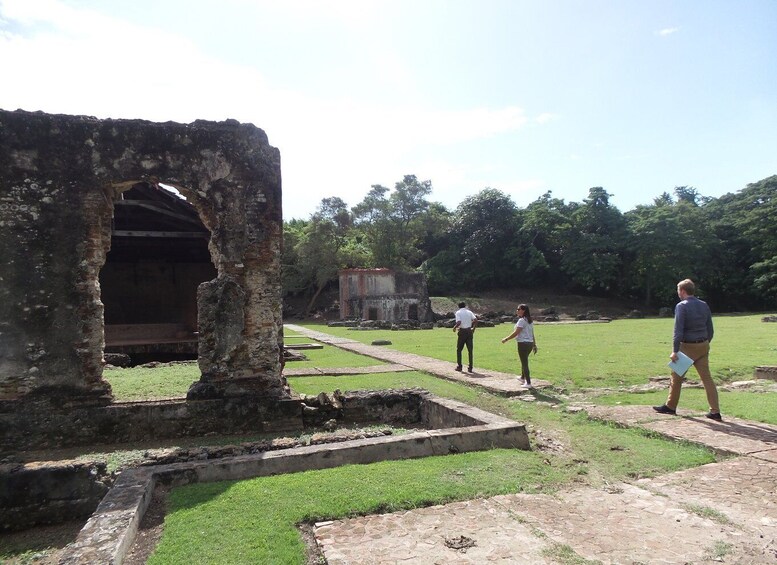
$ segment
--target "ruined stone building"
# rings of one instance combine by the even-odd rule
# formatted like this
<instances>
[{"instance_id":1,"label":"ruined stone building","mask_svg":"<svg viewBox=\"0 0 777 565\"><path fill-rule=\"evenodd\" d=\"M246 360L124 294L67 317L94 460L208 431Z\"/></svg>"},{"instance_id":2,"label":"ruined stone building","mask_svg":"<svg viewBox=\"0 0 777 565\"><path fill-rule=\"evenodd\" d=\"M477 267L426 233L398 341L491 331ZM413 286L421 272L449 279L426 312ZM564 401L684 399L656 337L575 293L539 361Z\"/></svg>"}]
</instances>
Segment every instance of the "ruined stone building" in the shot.
<instances>
[{"instance_id":1,"label":"ruined stone building","mask_svg":"<svg viewBox=\"0 0 777 565\"><path fill-rule=\"evenodd\" d=\"M104 406L112 401L110 385L102 378L104 346L143 341L197 342L201 380L189 391L192 398L225 398L245 395L275 399L289 396L281 372L282 337L280 263L282 232L280 155L260 128L230 120L224 122L160 123L0 110L0 428L9 413L20 413L22 405L48 402L58 407ZM174 187L187 202L161 187Z\"/></svg>"},{"instance_id":2,"label":"ruined stone building","mask_svg":"<svg viewBox=\"0 0 777 565\"><path fill-rule=\"evenodd\" d=\"M381 320L390 321L415 320L422 322L433 322L433 314L427 289L425 276L421 273L410 273L398 272L385 268L377 269L347 269L339 271L340 311L340 319Z\"/></svg>"}]
</instances>

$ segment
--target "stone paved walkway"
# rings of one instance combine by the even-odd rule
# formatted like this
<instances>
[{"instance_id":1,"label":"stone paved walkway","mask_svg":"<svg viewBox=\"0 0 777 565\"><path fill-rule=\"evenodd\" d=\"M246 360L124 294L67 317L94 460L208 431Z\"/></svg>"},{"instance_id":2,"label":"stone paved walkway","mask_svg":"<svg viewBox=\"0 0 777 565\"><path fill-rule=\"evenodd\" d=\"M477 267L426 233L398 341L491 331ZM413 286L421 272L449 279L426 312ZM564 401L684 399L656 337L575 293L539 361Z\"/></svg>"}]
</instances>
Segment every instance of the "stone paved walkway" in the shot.
<instances>
[{"instance_id":1,"label":"stone paved walkway","mask_svg":"<svg viewBox=\"0 0 777 565\"><path fill-rule=\"evenodd\" d=\"M329 334L308 329L297 325L285 324L288 329L315 340L349 351L390 363L403 366L411 370L417 370L450 380L484 388L496 394L507 396L516 396L529 393L527 388L519 383L518 377L514 374L504 373L475 367L473 373L455 371L455 363L449 363L423 356L389 349L383 346L376 346L364 344L355 340L333 336ZM539 389L550 386L549 382L538 379L532 379L533 387ZM296 376L291 368L283 373L288 376ZM331 374L327 369L326 374Z\"/></svg>"},{"instance_id":2,"label":"stone paved walkway","mask_svg":"<svg viewBox=\"0 0 777 565\"><path fill-rule=\"evenodd\" d=\"M513 494L389 514L376 515L316 524L315 535L329 565L445 564L524 563L531 564L570 563L576 557L600 563L636 564L696 564L715 562L731 564L777 564L777 427L724 416L724 422L712 422L701 413L679 410L677 416L657 415L649 406L585 407L591 417L630 427L641 427L674 439L694 442L735 457L715 463L650 479L612 485L599 489L584 487L549 495ZM444 377L476 384L503 394L514 393L504 375L488 371L480 378L457 374L447 363L395 352L295 327L291 328L307 336L346 349Z\"/></svg>"}]
</instances>

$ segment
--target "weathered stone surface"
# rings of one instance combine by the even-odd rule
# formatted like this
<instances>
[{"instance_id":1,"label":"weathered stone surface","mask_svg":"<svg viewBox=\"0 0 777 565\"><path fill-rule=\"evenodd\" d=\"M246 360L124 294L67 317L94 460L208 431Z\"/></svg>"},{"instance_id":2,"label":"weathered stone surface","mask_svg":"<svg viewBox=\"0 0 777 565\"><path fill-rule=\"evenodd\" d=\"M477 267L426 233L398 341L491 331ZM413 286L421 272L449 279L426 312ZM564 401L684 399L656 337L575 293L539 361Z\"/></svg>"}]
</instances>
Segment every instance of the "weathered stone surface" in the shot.
<instances>
[{"instance_id":1,"label":"weathered stone surface","mask_svg":"<svg viewBox=\"0 0 777 565\"><path fill-rule=\"evenodd\" d=\"M107 472L105 463L69 461L0 465L0 531L20 530L42 524L55 524L88 516L96 509L100 501L108 491L110 479Z\"/></svg>"},{"instance_id":2,"label":"weathered stone surface","mask_svg":"<svg viewBox=\"0 0 777 565\"><path fill-rule=\"evenodd\" d=\"M15 412L0 412L0 456L20 451L88 445L107 441L122 443L168 438L205 436L212 433L231 434L300 430L303 426L301 402L294 399L271 399L246 395L236 397L214 398L199 400L174 400L147 402L117 403L105 406L78 406L61 408L53 407L47 402L37 403L25 403L24 410Z\"/></svg>"},{"instance_id":3,"label":"weathered stone surface","mask_svg":"<svg viewBox=\"0 0 777 565\"><path fill-rule=\"evenodd\" d=\"M282 229L280 155L256 126L234 122L155 123L138 120L100 120L91 117L0 111L0 268L0 402L40 397L54 399L57 403L100 404L110 403L110 386L101 378L103 347L103 314L98 277L110 245L113 204L121 192L139 182L162 183L176 187L195 207L211 235L209 249L219 277L200 291L203 301L229 307L221 312L206 312L200 330L200 363L206 381L223 394L251 393L271 397L287 396L281 372L282 340L280 260Z\"/></svg>"},{"instance_id":4,"label":"weathered stone surface","mask_svg":"<svg viewBox=\"0 0 777 565\"><path fill-rule=\"evenodd\" d=\"M356 318L362 320L395 322L402 320L413 320L421 322L433 322L433 314L424 273L406 273L384 268L377 269L344 269L339 272L340 302L340 319Z\"/></svg>"},{"instance_id":5,"label":"weathered stone surface","mask_svg":"<svg viewBox=\"0 0 777 565\"><path fill-rule=\"evenodd\" d=\"M754 370L754 377L757 379L766 379L770 380L777 381L777 366L757 366Z\"/></svg>"}]
</instances>

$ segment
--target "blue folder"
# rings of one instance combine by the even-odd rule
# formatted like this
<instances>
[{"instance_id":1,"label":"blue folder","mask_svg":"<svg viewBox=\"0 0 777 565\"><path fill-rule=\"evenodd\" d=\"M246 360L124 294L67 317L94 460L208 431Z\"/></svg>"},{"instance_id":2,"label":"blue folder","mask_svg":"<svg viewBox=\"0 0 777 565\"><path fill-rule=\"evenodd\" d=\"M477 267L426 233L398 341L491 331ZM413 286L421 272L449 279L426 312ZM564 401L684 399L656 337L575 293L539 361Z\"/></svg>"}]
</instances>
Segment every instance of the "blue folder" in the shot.
<instances>
[{"instance_id":1,"label":"blue folder","mask_svg":"<svg viewBox=\"0 0 777 565\"><path fill-rule=\"evenodd\" d=\"M684 376L687 371L693 364L693 360L682 352L677 352L677 361L671 361L668 363L668 367L679 376Z\"/></svg>"}]
</instances>

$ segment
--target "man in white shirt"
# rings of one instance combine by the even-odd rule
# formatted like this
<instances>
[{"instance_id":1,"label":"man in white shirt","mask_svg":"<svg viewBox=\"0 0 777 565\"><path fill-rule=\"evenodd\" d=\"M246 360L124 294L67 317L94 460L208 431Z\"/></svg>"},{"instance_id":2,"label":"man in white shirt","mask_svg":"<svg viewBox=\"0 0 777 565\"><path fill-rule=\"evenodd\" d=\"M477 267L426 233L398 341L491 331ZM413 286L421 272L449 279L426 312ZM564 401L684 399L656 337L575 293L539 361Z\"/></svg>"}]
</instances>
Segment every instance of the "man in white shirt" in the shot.
<instances>
[{"instance_id":1,"label":"man in white shirt","mask_svg":"<svg viewBox=\"0 0 777 565\"><path fill-rule=\"evenodd\" d=\"M466 302L459 302L459 309L455 314L455 318L456 322L453 328L454 333L458 331L457 348L457 362L456 371L462 371L462 351L465 346L467 347L469 364L468 367L468 372L473 373L473 337L475 328L477 324L477 317L473 312L466 308Z\"/></svg>"}]
</instances>

